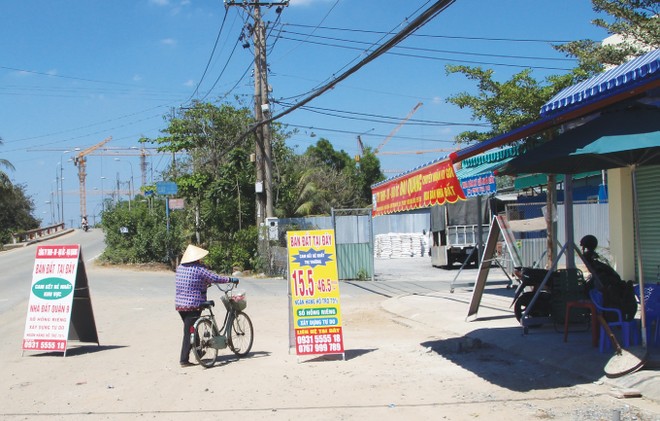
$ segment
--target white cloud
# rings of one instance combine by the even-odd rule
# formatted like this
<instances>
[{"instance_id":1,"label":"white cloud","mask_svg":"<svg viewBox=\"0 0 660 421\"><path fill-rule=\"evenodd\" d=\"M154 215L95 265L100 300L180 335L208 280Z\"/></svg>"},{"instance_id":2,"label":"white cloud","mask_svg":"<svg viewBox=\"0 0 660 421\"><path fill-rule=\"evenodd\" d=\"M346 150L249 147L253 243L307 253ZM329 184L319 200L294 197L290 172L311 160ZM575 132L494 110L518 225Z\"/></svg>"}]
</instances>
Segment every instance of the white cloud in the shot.
<instances>
[{"instance_id":1,"label":"white cloud","mask_svg":"<svg viewBox=\"0 0 660 421\"><path fill-rule=\"evenodd\" d=\"M309 6L316 3L326 3L332 0L290 0L289 6Z\"/></svg>"},{"instance_id":2,"label":"white cloud","mask_svg":"<svg viewBox=\"0 0 660 421\"><path fill-rule=\"evenodd\" d=\"M161 40L161 44L169 46L174 46L178 43L177 42L175 39L171 38L166 38Z\"/></svg>"},{"instance_id":3,"label":"white cloud","mask_svg":"<svg viewBox=\"0 0 660 421\"><path fill-rule=\"evenodd\" d=\"M138 82L142 81L142 76L138 74L135 74L132 79L134 82Z\"/></svg>"},{"instance_id":4,"label":"white cloud","mask_svg":"<svg viewBox=\"0 0 660 421\"><path fill-rule=\"evenodd\" d=\"M194 86L194 82L193 80L190 80L186 81L183 85L187 87L191 87Z\"/></svg>"},{"instance_id":5,"label":"white cloud","mask_svg":"<svg viewBox=\"0 0 660 421\"><path fill-rule=\"evenodd\" d=\"M442 103L442 98L438 96L434 96L436 97L433 97L432 101L434 104L438 104Z\"/></svg>"},{"instance_id":6,"label":"white cloud","mask_svg":"<svg viewBox=\"0 0 660 421\"><path fill-rule=\"evenodd\" d=\"M150 3L159 6L165 6L169 5L169 0L149 0Z\"/></svg>"}]
</instances>

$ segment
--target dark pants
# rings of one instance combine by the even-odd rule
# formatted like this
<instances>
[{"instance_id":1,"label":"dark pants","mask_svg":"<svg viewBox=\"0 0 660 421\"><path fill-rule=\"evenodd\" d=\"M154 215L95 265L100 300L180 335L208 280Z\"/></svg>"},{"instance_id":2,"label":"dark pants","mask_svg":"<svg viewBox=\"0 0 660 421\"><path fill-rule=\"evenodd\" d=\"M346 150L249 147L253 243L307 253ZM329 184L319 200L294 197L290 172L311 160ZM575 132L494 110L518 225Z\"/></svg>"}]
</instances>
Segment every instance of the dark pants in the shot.
<instances>
[{"instance_id":1,"label":"dark pants","mask_svg":"<svg viewBox=\"0 0 660 421\"><path fill-rule=\"evenodd\" d=\"M201 314L201 310L196 310L192 311L179 311L180 316L183 322L183 337L181 349L180 362L184 363L189 361L189 355L191 350L190 337L190 331L192 327Z\"/></svg>"}]
</instances>

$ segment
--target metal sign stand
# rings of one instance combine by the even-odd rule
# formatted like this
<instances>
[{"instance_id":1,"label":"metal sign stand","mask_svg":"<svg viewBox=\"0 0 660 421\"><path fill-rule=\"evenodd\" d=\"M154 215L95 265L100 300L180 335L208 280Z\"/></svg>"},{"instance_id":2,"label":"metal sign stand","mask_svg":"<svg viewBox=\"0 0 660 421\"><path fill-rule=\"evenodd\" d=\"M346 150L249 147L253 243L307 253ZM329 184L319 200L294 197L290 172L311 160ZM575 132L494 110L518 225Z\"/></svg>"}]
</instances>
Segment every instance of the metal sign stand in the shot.
<instances>
[{"instance_id":1,"label":"metal sign stand","mask_svg":"<svg viewBox=\"0 0 660 421\"><path fill-rule=\"evenodd\" d=\"M509 279L512 284L513 282L497 259L489 258L485 257L495 255L497 245L501 233L513 262L515 268L522 266L521 259L514 245L515 239L505 216L499 215L495 215L492 220L483 256L480 263L471 301L466 319L476 315L479 307L485 285L490 269L494 265L499 266Z\"/></svg>"}]
</instances>

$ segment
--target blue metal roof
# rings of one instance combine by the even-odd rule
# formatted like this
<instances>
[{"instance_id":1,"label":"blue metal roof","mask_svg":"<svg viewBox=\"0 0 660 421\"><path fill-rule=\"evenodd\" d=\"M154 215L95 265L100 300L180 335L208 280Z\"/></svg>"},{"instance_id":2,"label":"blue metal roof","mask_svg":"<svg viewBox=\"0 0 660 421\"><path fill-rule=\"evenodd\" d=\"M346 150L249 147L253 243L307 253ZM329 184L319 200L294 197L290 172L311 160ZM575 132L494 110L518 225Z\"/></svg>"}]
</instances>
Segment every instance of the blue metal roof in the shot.
<instances>
[{"instance_id":1,"label":"blue metal roof","mask_svg":"<svg viewBox=\"0 0 660 421\"><path fill-rule=\"evenodd\" d=\"M632 88L643 81L660 78L660 49L656 49L621 65L562 90L545 104L541 108L540 115L545 116L563 109L605 97Z\"/></svg>"}]
</instances>

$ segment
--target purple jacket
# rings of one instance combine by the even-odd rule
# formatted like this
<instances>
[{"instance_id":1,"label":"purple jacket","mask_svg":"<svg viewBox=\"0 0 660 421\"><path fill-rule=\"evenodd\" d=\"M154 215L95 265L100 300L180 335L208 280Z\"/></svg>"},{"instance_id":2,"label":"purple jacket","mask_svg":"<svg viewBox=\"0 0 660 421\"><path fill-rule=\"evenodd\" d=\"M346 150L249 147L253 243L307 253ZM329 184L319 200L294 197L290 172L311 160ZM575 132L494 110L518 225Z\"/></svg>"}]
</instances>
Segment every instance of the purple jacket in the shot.
<instances>
[{"instance_id":1,"label":"purple jacket","mask_svg":"<svg viewBox=\"0 0 660 421\"><path fill-rule=\"evenodd\" d=\"M201 303L207 300L207 288L213 283L226 283L230 281L230 277L219 275L208 269L202 264L198 262L187 263L177 266L175 282L176 286L175 307L177 311L184 311L199 310Z\"/></svg>"}]
</instances>

